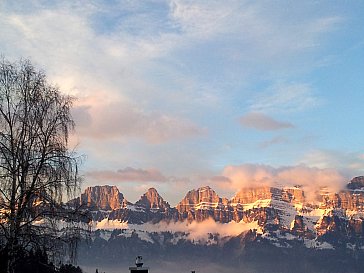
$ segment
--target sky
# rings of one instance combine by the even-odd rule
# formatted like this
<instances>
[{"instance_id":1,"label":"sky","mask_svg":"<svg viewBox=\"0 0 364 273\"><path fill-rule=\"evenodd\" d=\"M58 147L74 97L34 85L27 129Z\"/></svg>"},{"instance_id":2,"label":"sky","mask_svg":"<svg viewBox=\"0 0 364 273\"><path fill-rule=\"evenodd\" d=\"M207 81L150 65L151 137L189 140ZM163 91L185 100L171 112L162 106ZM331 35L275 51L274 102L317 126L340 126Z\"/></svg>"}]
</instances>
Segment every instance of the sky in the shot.
<instances>
[{"instance_id":1,"label":"sky","mask_svg":"<svg viewBox=\"0 0 364 273\"><path fill-rule=\"evenodd\" d=\"M84 179L83 188L93 185L116 185L129 201L135 202L149 187L155 187L167 201L175 205L188 190L209 184L221 195L229 198L242 187L266 184L303 185L310 187L330 186L337 191L354 176L364 175L364 133L363 128L364 76L364 1L274 1L216 0L84 1L0 1L0 54L12 62L26 57L38 68L45 71L50 82L58 86L61 91L76 98L72 112L77 127L70 143L85 158L80 168Z\"/></svg>"}]
</instances>

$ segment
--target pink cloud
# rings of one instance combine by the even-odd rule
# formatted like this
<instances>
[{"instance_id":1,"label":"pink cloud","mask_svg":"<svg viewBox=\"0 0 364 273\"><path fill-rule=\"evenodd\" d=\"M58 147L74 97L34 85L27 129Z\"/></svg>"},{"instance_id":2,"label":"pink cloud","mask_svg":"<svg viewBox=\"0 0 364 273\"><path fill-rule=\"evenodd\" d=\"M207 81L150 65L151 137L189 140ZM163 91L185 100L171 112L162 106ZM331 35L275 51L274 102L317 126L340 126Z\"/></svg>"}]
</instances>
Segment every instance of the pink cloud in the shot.
<instances>
[{"instance_id":1,"label":"pink cloud","mask_svg":"<svg viewBox=\"0 0 364 273\"><path fill-rule=\"evenodd\" d=\"M305 192L309 198L314 197L319 192L321 188L327 188L328 191L333 192L337 192L343 188L349 179L336 170L327 168L322 169L314 167L308 167L303 165L275 168L267 165L251 164L245 164L236 166L231 165L224 168L223 173L225 177L229 178L230 182L222 182L220 187L238 191L243 188L265 186L294 186L299 185Z\"/></svg>"},{"instance_id":2,"label":"pink cloud","mask_svg":"<svg viewBox=\"0 0 364 273\"><path fill-rule=\"evenodd\" d=\"M95 180L99 182L139 182L164 182L168 180L159 170L153 169L138 169L127 167L116 171L105 170L99 171L91 171L86 173L86 176L90 179Z\"/></svg>"},{"instance_id":3,"label":"pink cloud","mask_svg":"<svg viewBox=\"0 0 364 273\"><path fill-rule=\"evenodd\" d=\"M75 119L77 127L77 133L84 137L99 139L141 138L149 143L160 143L177 139L201 135L205 134L205 130L199 127L190 120L175 116L167 113L153 112L147 112L126 102L119 101L115 102L104 101L101 97L99 100L93 99L81 102L73 109L73 115Z\"/></svg>"},{"instance_id":4,"label":"pink cloud","mask_svg":"<svg viewBox=\"0 0 364 273\"><path fill-rule=\"evenodd\" d=\"M294 126L292 123L284 122L276 120L265 114L258 112L251 112L246 114L240 118L240 124L245 127L252 128L258 130L265 131L282 130L280 129L294 128Z\"/></svg>"}]
</instances>

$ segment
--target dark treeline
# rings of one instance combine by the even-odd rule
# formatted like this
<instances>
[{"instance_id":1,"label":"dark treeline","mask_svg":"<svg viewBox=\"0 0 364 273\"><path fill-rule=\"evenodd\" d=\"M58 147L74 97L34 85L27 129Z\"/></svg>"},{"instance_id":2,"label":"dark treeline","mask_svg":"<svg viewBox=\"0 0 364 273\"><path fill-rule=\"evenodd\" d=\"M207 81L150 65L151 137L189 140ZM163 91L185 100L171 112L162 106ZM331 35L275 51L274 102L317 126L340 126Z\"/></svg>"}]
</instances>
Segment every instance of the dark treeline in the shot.
<instances>
[{"instance_id":1,"label":"dark treeline","mask_svg":"<svg viewBox=\"0 0 364 273\"><path fill-rule=\"evenodd\" d=\"M58 269L49 259L45 251L39 249L35 251L18 251L18 256L13 268L14 272L19 273L81 273L83 272L80 267L69 264L64 264L58 265ZM3 249L0 253L0 273L6 273L8 260L8 253L6 249Z\"/></svg>"}]
</instances>

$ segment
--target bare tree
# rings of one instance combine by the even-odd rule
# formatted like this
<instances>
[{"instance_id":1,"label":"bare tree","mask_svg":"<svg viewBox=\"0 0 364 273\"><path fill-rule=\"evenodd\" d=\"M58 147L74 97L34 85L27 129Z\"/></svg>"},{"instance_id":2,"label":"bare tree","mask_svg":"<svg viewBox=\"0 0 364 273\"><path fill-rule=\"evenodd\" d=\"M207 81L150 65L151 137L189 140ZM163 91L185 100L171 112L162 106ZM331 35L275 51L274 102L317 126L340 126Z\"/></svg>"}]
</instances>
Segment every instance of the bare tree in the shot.
<instances>
[{"instance_id":1,"label":"bare tree","mask_svg":"<svg viewBox=\"0 0 364 273\"><path fill-rule=\"evenodd\" d=\"M65 209L62 203L63 198L70 197L79 189L80 181L78 174L78 158L74 152L68 149L69 132L75 127L70 111L73 99L68 96L61 94L58 88L48 83L45 74L41 71L36 70L30 61L24 60L12 63L2 58L0 62L0 249L6 249L9 258L7 272L13 272L16 263L19 251L28 251L38 247L56 252L60 249L66 235L68 243L74 247L80 227L74 224L79 222L78 214L70 210Z\"/></svg>"}]
</instances>

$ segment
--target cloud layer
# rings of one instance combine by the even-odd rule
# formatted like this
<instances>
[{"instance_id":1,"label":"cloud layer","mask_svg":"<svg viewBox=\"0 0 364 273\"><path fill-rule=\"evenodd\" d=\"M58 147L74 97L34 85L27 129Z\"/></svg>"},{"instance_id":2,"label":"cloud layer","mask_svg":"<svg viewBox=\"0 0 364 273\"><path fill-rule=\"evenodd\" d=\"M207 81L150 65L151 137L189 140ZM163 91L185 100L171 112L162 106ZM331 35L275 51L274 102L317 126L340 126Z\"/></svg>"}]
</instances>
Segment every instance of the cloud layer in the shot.
<instances>
[{"instance_id":1,"label":"cloud layer","mask_svg":"<svg viewBox=\"0 0 364 273\"><path fill-rule=\"evenodd\" d=\"M251 229L258 229L259 227L256 222L250 223L245 223L242 221L238 223L232 221L228 223L221 223L217 222L210 218L201 222L194 221L190 223L188 222L166 222L162 221L155 224L150 223L146 223L142 225L137 225L129 224L125 222L104 220L100 222L96 222L94 228L97 229L110 229L112 230L117 228L122 229L126 229L135 230L143 232L172 232L174 233L179 232L187 234L186 239L190 240L201 241L207 241L209 237L209 234L219 234L220 237L232 236L236 236Z\"/></svg>"},{"instance_id":2,"label":"cloud layer","mask_svg":"<svg viewBox=\"0 0 364 273\"><path fill-rule=\"evenodd\" d=\"M36 66L45 70L51 82L58 84L63 92L70 93L78 98L73 112L81 152L88 155L85 171L92 182L107 180L125 185L129 179L137 183L137 187L146 187L153 181L176 184L172 176L188 177L179 189L184 193L185 187L199 184L198 177L219 176L222 167L232 163L253 161L280 165L301 163L326 169L334 167L340 170L343 164L332 155L306 151L320 145L300 141L306 135L332 136L334 131L311 127L311 120L317 120L315 114L310 112L326 104L331 95L331 90L323 91L317 86L317 78L311 79L311 75L320 75L316 65L330 59L329 41L339 48L342 41L338 28L343 32L351 29L344 22L339 4L333 4L334 9L327 9L325 3L298 1L288 5L285 1L261 2L238 0L185 1L177 0L142 2L124 0L107 2L60 1L33 1L25 3L0 2L0 53L12 60L28 56ZM266 165L257 166L244 168L243 180L297 180L295 173L316 184L319 176L324 179L330 172L295 167L273 168ZM232 178L210 178L212 183L224 183L235 191L242 182L229 182ZM261 149L285 143L285 153L271 149ZM344 160L357 171L363 169L348 158ZM326 121L336 122L329 108ZM116 171L119 167L131 165L138 168ZM332 172L332 178L335 182L339 176ZM235 120L244 113L239 125ZM241 131L240 126L255 129ZM288 177L288 169L294 172Z\"/></svg>"},{"instance_id":3,"label":"cloud layer","mask_svg":"<svg viewBox=\"0 0 364 273\"><path fill-rule=\"evenodd\" d=\"M310 167L303 165L276 168L267 165L247 164L234 166L232 165L224 168L223 175L231 180L227 183L221 183L220 188L229 187L236 191L244 188L264 186L301 186L309 197L314 197L319 192L321 188L326 188L332 192L337 192L342 189L351 178L345 176L336 170L335 169Z\"/></svg>"}]
</instances>

